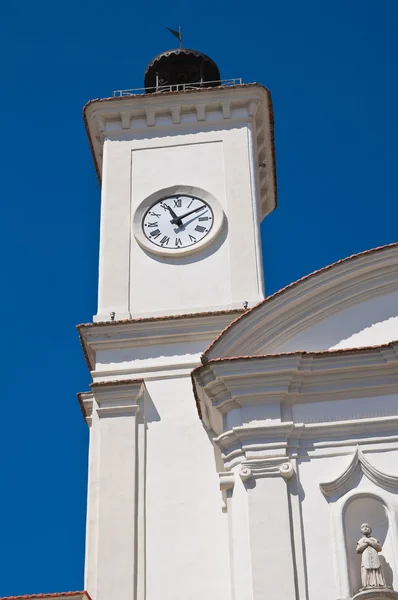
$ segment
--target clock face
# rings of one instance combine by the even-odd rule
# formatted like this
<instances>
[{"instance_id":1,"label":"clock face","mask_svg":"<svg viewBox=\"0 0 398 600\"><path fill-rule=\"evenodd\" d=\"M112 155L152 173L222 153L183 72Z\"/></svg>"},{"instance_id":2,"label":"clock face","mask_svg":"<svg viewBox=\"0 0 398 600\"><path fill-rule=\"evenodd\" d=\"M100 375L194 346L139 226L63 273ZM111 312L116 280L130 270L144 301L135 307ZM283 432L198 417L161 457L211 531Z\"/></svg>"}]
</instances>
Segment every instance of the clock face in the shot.
<instances>
[{"instance_id":1,"label":"clock face","mask_svg":"<svg viewBox=\"0 0 398 600\"><path fill-rule=\"evenodd\" d=\"M214 217L213 212L209 204L198 197L183 194L170 196L156 202L147 210L142 219L142 230L144 235L151 243L160 248L177 250L195 246L209 234L213 226Z\"/></svg>"}]
</instances>

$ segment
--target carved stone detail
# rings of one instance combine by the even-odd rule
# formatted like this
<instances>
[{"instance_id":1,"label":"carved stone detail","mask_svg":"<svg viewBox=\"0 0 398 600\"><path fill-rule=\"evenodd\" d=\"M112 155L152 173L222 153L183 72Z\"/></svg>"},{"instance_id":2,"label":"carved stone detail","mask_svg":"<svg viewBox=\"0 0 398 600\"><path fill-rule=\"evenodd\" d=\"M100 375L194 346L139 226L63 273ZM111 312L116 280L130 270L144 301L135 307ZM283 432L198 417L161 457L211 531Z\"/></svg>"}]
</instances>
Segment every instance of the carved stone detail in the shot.
<instances>
[{"instance_id":1,"label":"carved stone detail","mask_svg":"<svg viewBox=\"0 0 398 600\"><path fill-rule=\"evenodd\" d=\"M277 457L279 458L259 459L243 462L240 467L239 474L242 480L245 481L253 477L264 477L281 476L286 480L291 478L294 473L293 465L284 457Z\"/></svg>"},{"instance_id":2,"label":"carved stone detail","mask_svg":"<svg viewBox=\"0 0 398 600\"><path fill-rule=\"evenodd\" d=\"M335 479L329 482L320 483L320 490L327 496L342 495L351 489L351 483L359 470L372 482L379 486L389 490L396 490L398 487L398 476L384 473L371 464L360 449L361 448L357 447L350 463L343 473Z\"/></svg>"},{"instance_id":3,"label":"carved stone detail","mask_svg":"<svg viewBox=\"0 0 398 600\"><path fill-rule=\"evenodd\" d=\"M227 506L227 491L233 489L235 482L235 474L230 471L219 472L219 478L220 490L222 494L222 510L226 512Z\"/></svg>"},{"instance_id":4,"label":"carved stone detail","mask_svg":"<svg viewBox=\"0 0 398 600\"><path fill-rule=\"evenodd\" d=\"M398 593L390 588L370 588L359 592L353 596L353 600L398 600Z\"/></svg>"},{"instance_id":5,"label":"carved stone detail","mask_svg":"<svg viewBox=\"0 0 398 600\"><path fill-rule=\"evenodd\" d=\"M356 552L361 555L361 573L362 587L360 591L367 589L380 588L387 588L378 552L381 552L382 548L378 540L371 536L372 530L370 526L366 523L361 524L361 532L363 537L358 541L357 545Z\"/></svg>"}]
</instances>

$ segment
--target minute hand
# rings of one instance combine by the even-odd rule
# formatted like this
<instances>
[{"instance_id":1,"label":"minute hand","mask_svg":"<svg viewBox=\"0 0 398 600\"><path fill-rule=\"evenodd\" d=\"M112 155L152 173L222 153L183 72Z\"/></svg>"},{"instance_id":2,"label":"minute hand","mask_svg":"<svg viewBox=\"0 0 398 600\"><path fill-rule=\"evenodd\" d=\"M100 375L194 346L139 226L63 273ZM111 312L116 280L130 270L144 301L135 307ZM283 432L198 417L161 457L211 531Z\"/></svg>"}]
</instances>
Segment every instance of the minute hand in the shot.
<instances>
[{"instance_id":1,"label":"minute hand","mask_svg":"<svg viewBox=\"0 0 398 600\"><path fill-rule=\"evenodd\" d=\"M206 208L206 205L202 205L201 207L194 209L190 211L171 220L172 225L173 224L177 224L178 222L179 221L187 216L188 216L203 209L204 208Z\"/></svg>"}]
</instances>

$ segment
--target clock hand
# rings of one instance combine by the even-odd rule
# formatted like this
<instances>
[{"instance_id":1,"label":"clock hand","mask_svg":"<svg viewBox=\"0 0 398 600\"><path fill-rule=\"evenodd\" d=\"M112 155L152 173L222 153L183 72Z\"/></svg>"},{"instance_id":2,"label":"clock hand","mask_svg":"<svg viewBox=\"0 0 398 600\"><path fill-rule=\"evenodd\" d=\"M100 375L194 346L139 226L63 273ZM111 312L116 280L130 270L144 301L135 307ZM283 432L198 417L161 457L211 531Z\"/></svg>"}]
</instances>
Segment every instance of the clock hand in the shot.
<instances>
[{"instance_id":1,"label":"clock hand","mask_svg":"<svg viewBox=\"0 0 398 600\"><path fill-rule=\"evenodd\" d=\"M191 216L191 218L180 225L176 225L177 228L174 230L175 232L184 231L186 228L188 226L200 216L200 212L199 215L197 215Z\"/></svg>"},{"instance_id":2,"label":"clock hand","mask_svg":"<svg viewBox=\"0 0 398 600\"><path fill-rule=\"evenodd\" d=\"M201 207L194 209L182 215L176 216L171 220L171 223L173 224L177 224L180 222L181 224L181 219L185 218L185 217L190 215L203 209L204 208L206 208L206 205L202 205Z\"/></svg>"},{"instance_id":3,"label":"clock hand","mask_svg":"<svg viewBox=\"0 0 398 600\"><path fill-rule=\"evenodd\" d=\"M172 217L171 223L174 224L176 224L180 226L182 225L181 218L176 215L176 214L170 206L164 203L163 203L160 205L164 208L168 209Z\"/></svg>"}]
</instances>

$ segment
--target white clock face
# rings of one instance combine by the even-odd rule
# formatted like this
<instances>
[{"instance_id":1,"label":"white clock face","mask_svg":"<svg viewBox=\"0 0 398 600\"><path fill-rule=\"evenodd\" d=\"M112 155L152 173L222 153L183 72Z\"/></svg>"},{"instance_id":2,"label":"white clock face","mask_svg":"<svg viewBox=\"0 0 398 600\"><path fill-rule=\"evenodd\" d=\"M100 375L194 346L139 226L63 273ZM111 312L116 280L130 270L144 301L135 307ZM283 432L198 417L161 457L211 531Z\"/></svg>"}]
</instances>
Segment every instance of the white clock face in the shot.
<instances>
[{"instance_id":1,"label":"white clock face","mask_svg":"<svg viewBox=\"0 0 398 600\"><path fill-rule=\"evenodd\" d=\"M177 250L195 246L209 234L213 226L214 218L213 212L209 204L198 197L183 194L170 196L156 202L147 210L142 219L142 230L144 235L151 243L160 248Z\"/></svg>"}]
</instances>

